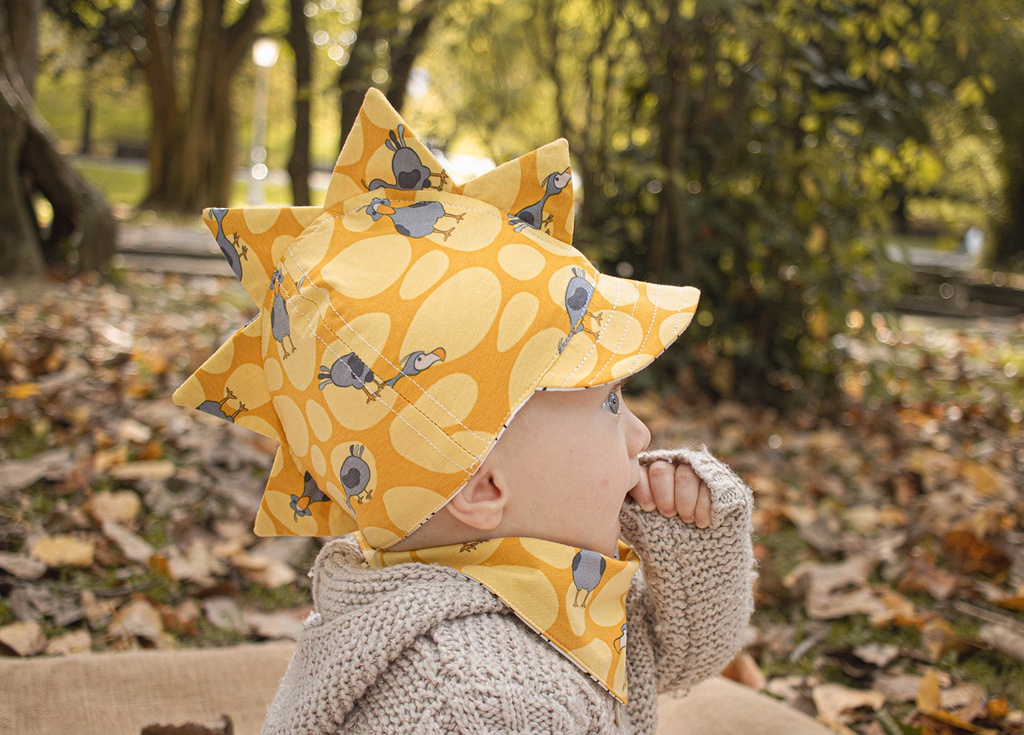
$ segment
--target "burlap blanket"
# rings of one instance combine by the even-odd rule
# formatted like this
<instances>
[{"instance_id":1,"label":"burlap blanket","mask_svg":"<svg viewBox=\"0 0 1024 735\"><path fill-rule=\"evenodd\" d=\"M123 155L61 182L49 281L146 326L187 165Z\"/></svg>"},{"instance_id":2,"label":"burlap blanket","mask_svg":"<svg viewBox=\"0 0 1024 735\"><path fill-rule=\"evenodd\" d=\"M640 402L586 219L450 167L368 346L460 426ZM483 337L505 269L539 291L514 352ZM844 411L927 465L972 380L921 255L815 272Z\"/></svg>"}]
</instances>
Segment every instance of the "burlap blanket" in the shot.
<instances>
[{"instance_id":1,"label":"burlap blanket","mask_svg":"<svg viewBox=\"0 0 1024 735\"><path fill-rule=\"evenodd\" d=\"M56 658L0 659L0 732L4 735L137 735L148 725L196 723L213 728L222 728L225 714L231 719L234 735L256 735L293 649L292 643L247 644L219 649L83 654ZM809 718L784 705L725 679L713 679L699 686L686 699L661 699L659 735L733 735L827 735L829 731Z\"/></svg>"}]
</instances>

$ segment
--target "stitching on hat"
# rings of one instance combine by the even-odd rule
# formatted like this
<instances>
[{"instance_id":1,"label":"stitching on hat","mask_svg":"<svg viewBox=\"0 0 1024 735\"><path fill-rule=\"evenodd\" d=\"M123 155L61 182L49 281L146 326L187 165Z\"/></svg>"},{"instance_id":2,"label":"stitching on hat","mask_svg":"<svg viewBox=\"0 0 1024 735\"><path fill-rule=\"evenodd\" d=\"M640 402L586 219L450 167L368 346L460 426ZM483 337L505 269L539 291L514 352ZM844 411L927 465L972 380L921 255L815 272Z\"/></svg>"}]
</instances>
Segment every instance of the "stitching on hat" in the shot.
<instances>
[{"instance_id":1,"label":"stitching on hat","mask_svg":"<svg viewBox=\"0 0 1024 735\"><path fill-rule=\"evenodd\" d=\"M397 412L394 408L383 403L394 415L419 436L439 454L447 460L457 466L461 466L463 464L451 458L436 446ZM428 421L445 434L451 441L462 449L471 457L476 458L474 454L460 444L453 438L400 393L396 392L401 398ZM330 347L316 331L312 320L300 311L296 310L307 322L311 333L324 347L327 351L340 358L339 354ZM348 349L352 349L338 334L329 330ZM299 293L299 297L313 304L319 315L319 309L313 301ZM282 287L282 291L287 294L287 290ZM468 471L462 470L468 475Z\"/></svg>"},{"instance_id":2,"label":"stitching on hat","mask_svg":"<svg viewBox=\"0 0 1024 735\"><path fill-rule=\"evenodd\" d=\"M596 349L600 340L607 328L607 324L603 325L599 334L595 337L593 346L584 355L576 366L567 375L562 385L563 389L567 385L570 379L575 373L585 362ZM616 282L617 288L615 298L611 310L614 312L617 306L621 289L621 279ZM597 291L597 281L601 275L599 272L595 278L594 290Z\"/></svg>"},{"instance_id":3,"label":"stitching on hat","mask_svg":"<svg viewBox=\"0 0 1024 735\"><path fill-rule=\"evenodd\" d=\"M595 382L615 357L619 354L617 349L621 346L626 334L626 329L623 329L619 340L608 359L593 375L590 382L588 383L588 387L593 386ZM631 311L629 317L633 317L640 300L640 296L639 287L637 287L637 294ZM621 281L620 279L618 282L621 289Z\"/></svg>"},{"instance_id":4,"label":"stitching on hat","mask_svg":"<svg viewBox=\"0 0 1024 735\"><path fill-rule=\"evenodd\" d=\"M655 288L655 295L651 300L654 305L654 311L651 317L651 321L646 334L633 362L630 367L629 374L632 374L636 364L639 360L648 339L653 328L658 312L658 296L660 289L660 284L654 284Z\"/></svg>"},{"instance_id":5,"label":"stitching on hat","mask_svg":"<svg viewBox=\"0 0 1024 735\"><path fill-rule=\"evenodd\" d=\"M382 354L367 340L360 335L356 330L352 329L348 322L334 307L330 299L330 295L326 290L314 285L310 277L311 285L326 296L327 305L336 316L372 351L392 369L402 372L401 369L394 365L387 357ZM421 390L424 395L428 396L431 401L446 413L462 428L467 431L472 431L460 421L442 404L424 388L415 381L412 376L405 375L415 386ZM305 277L309 278L309 274L304 268L290 248L286 252L292 259L295 262L296 266ZM447 435L445 431L428 417L423 414L426 419L437 426L437 428ZM339 340L345 343L335 331L328 328ZM471 456L475 457L476 455L463 447L459 446ZM392 389L404 398L403 394L392 386ZM411 401L405 399L409 405L414 405ZM300 298L305 298L299 293ZM421 413L420 409L415 409ZM318 306L317 310L319 314Z\"/></svg>"}]
</instances>

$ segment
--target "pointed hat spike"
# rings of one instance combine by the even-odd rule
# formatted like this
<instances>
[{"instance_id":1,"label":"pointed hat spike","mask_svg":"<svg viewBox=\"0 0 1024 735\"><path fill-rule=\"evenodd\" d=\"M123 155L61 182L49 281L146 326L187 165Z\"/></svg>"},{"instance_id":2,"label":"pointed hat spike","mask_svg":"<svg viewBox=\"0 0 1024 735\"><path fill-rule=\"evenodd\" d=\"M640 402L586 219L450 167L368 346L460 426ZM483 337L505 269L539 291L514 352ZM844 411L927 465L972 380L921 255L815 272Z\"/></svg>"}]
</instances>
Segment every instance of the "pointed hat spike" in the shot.
<instances>
[{"instance_id":1,"label":"pointed hat spike","mask_svg":"<svg viewBox=\"0 0 1024 735\"><path fill-rule=\"evenodd\" d=\"M544 146L505 163L455 189L456 193L460 193L492 204L527 226L542 230L567 244L572 244L574 212L574 197L568 143L563 137ZM532 219L535 210L539 217L535 223Z\"/></svg>"},{"instance_id":2,"label":"pointed hat spike","mask_svg":"<svg viewBox=\"0 0 1024 735\"><path fill-rule=\"evenodd\" d=\"M352 197L379 188L414 191L430 188L452 190L452 182L441 165L380 91L370 87L351 130L346 138L332 175L325 198L324 208L329 209Z\"/></svg>"},{"instance_id":3,"label":"pointed hat spike","mask_svg":"<svg viewBox=\"0 0 1024 735\"><path fill-rule=\"evenodd\" d=\"M323 210L319 207L254 207L250 208L209 208L203 211L203 219L215 238L218 246L234 273L256 305L262 307L271 276L286 246L306 228Z\"/></svg>"},{"instance_id":4,"label":"pointed hat spike","mask_svg":"<svg viewBox=\"0 0 1024 735\"><path fill-rule=\"evenodd\" d=\"M264 311L237 332L226 342L192 375L173 393L172 400L176 405L197 409L239 425L273 439L284 441L284 433L267 387L263 371L262 350Z\"/></svg>"}]
</instances>

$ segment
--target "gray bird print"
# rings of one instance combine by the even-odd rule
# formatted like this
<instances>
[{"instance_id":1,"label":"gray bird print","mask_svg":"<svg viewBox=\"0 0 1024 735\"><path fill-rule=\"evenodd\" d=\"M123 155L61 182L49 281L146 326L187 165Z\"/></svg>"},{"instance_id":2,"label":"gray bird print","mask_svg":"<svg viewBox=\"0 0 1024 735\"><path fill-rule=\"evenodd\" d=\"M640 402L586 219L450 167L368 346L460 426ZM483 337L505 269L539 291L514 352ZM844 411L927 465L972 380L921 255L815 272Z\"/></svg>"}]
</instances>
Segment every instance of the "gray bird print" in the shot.
<instances>
[{"instance_id":1,"label":"gray bird print","mask_svg":"<svg viewBox=\"0 0 1024 735\"><path fill-rule=\"evenodd\" d=\"M222 253L228 262L237 279L241 281L242 275L241 257L247 260L248 248L244 243L240 244L237 233L232 233L230 241L223 228L223 220L228 211L224 208L213 208L210 213L217 224L216 241Z\"/></svg>"},{"instance_id":2,"label":"gray bird print","mask_svg":"<svg viewBox=\"0 0 1024 735\"><path fill-rule=\"evenodd\" d=\"M460 222L465 215L447 213L442 203L435 201L420 201L398 208L392 207L389 199L374 198L366 208L372 219L376 222L385 216L390 218L399 233L409 237L420 238L435 233L442 234L445 242L454 230L454 226L448 230L439 229L435 226L441 218L448 216Z\"/></svg>"},{"instance_id":3,"label":"gray bird print","mask_svg":"<svg viewBox=\"0 0 1024 735\"><path fill-rule=\"evenodd\" d=\"M627 624L623 623L621 627L621 632L620 636L613 640L613 644L616 651L620 653L626 647L627 639Z\"/></svg>"},{"instance_id":4,"label":"gray bird print","mask_svg":"<svg viewBox=\"0 0 1024 735\"><path fill-rule=\"evenodd\" d=\"M558 351L560 355L564 349L574 335L582 331L597 337L597 333L587 328L584 324L584 318L588 315L600 324L603 315L590 313L589 308L594 292L594 286L587 279L586 271L578 267L572 267L573 276L567 284L564 304L570 321L570 331L566 338L559 342Z\"/></svg>"},{"instance_id":5,"label":"gray bird print","mask_svg":"<svg viewBox=\"0 0 1024 735\"><path fill-rule=\"evenodd\" d=\"M546 177L543 183L545 190L543 197L538 201L520 210L513 215L509 214L509 224L513 226L516 232L520 232L527 227L539 230L553 221L553 215L544 216L543 209L548 198L561 192L571 181L571 173L569 167L562 172L553 172Z\"/></svg>"},{"instance_id":6,"label":"gray bird print","mask_svg":"<svg viewBox=\"0 0 1024 735\"><path fill-rule=\"evenodd\" d=\"M445 360L446 356L446 351L441 346L428 353L421 351L416 351L401 359L402 367L399 373L392 378L386 381L385 385L393 388L400 378L407 376L415 376L438 362Z\"/></svg>"},{"instance_id":7,"label":"gray bird print","mask_svg":"<svg viewBox=\"0 0 1024 735\"><path fill-rule=\"evenodd\" d=\"M573 582L576 588L573 607L585 607L593 590L598 586L606 568L607 563L604 557L599 553L581 548L574 557L572 563L572 572ZM582 603L578 601L580 591L586 591Z\"/></svg>"},{"instance_id":8,"label":"gray bird print","mask_svg":"<svg viewBox=\"0 0 1024 735\"><path fill-rule=\"evenodd\" d=\"M396 131L389 131L389 139L385 144L387 148L393 151L392 166L395 182L388 182L382 179L373 179L369 185L363 184L369 190L380 188L388 188L406 190L420 190L430 188L435 188L440 191L447 180L447 175L444 170L436 174L431 172L429 168L423 165L418 153L406 144L404 139L405 125L399 125ZM431 185L430 179L436 176L440 178L440 182L436 187Z\"/></svg>"},{"instance_id":9,"label":"gray bird print","mask_svg":"<svg viewBox=\"0 0 1024 735\"><path fill-rule=\"evenodd\" d=\"M273 273L269 289L274 292L274 299L271 314L271 322L273 338L281 345L284 360L296 349L291 336L290 322L286 302L282 294L282 285L283 275L281 270L277 269ZM284 343L286 336L291 345L290 353Z\"/></svg>"},{"instance_id":10,"label":"gray bird print","mask_svg":"<svg viewBox=\"0 0 1024 735\"><path fill-rule=\"evenodd\" d=\"M339 477L346 494L345 502L354 513L351 501L354 497L360 505L372 499L373 488L368 489L371 476L369 465L362 458L365 447L354 443L350 448L350 456L345 459L339 472Z\"/></svg>"},{"instance_id":11,"label":"gray bird print","mask_svg":"<svg viewBox=\"0 0 1024 735\"><path fill-rule=\"evenodd\" d=\"M228 415L224 409L225 404L230 400L234 400L237 398L229 388L225 387L225 396L221 401L206 400L197 406L197 409L211 415L228 421L234 423L235 418L242 412L248 409L240 401L238 407L232 414Z\"/></svg>"},{"instance_id":12,"label":"gray bird print","mask_svg":"<svg viewBox=\"0 0 1024 735\"><path fill-rule=\"evenodd\" d=\"M379 394L385 384L375 377L373 372L353 351L336 360L329 368L321 364L318 377L321 381L319 387L322 391L329 385L340 387L350 387L363 390L367 396L367 403L379 398ZM376 391L370 392L366 386L372 382L376 387Z\"/></svg>"},{"instance_id":13,"label":"gray bird print","mask_svg":"<svg viewBox=\"0 0 1024 735\"><path fill-rule=\"evenodd\" d=\"M308 470L304 475L304 488L301 496L291 495L290 507L294 510L294 518L296 521L298 516L309 517L312 513L308 507L313 503L330 501L330 499L318 486Z\"/></svg>"}]
</instances>

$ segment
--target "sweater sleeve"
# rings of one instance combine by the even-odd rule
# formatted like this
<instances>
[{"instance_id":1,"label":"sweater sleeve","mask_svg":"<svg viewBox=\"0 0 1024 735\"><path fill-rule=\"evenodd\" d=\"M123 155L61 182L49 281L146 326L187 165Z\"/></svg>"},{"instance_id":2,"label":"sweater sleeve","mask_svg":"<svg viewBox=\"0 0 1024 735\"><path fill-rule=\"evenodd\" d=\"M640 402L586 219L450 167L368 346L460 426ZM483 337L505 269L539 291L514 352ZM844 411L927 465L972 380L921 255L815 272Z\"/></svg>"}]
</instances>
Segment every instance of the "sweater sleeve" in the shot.
<instances>
[{"instance_id":1,"label":"sweater sleeve","mask_svg":"<svg viewBox=\"0 0 1024 735\"><path fill-rule=\"evenodd\" d=\"M644 616L643 624L629 627L649 635L658 692L686 689L719 672L742 647L753 604L754 564L751 535L752 491L724 464L703 449L654 450L640 454L640 463L648 465L657 460L688 463L710 489L712 505L711 526L702 530L675 517L666 518L656 511L646 513L629 497L620 515L623 538L633 546L641 560L641 573L636 581L639 594L631 594L629 616Z\"/></svg>"}]
</instances>

